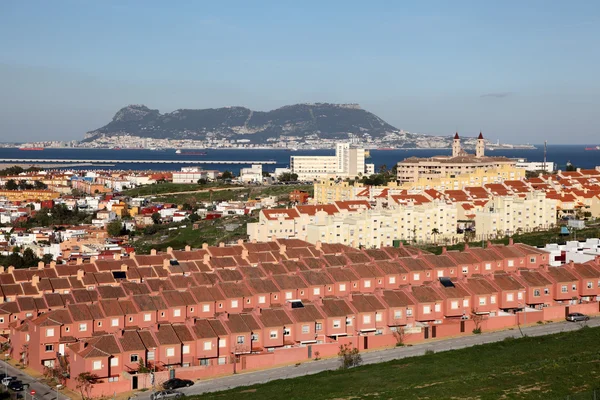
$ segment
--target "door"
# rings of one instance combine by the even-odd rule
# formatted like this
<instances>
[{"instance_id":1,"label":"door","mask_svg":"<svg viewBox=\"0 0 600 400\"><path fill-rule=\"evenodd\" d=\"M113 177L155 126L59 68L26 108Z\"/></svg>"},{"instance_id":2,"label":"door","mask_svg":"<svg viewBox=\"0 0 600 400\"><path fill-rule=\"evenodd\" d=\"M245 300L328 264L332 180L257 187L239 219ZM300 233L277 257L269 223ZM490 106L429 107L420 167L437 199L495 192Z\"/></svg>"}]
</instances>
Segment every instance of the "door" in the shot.
<instances>
[{"instance_id":1,"label":"door","mask_svg":"<svg viewBox=\"0 0 600 400\"><path fill-rule=\"evenodd\" d=\"M432 338L436 338L436 331L437 326L432 326Z\"/></svg>"},{"instance_id":2,"label":"door","mask_svg":"<svg viewBox=\"0 0 600 400\"><path fill-rule=\"evenodd\" d=\"M429 327L425 327L424 330L424 339L429 339Z\"/></svg>"},{"instance_id":3,"label":"door","mask_svg":"<svg viewBox=\"0 0 600 400\"><path fill-rule=\"evenodd\" d=\"M368 336L365 336L364 339L364 350L367 350L368 348Z\"/></svg>"},{"instance_id":4,"label":"door","mask_svg":"<svg viewBox=\"0 0 600 400\"><path fill-rule=\"evenodd\" d=\"M132 377L132 390L134 390L138 389L138 376L134 375Z\"/></svg>"},{"instance_id":5,"label":"door","mask_svg":"<svg viewBox=\"0 0 600 400\"><path fill-rule=\"evenodd\" d=\"M64 356L65 352L65 344L63 343L64 344L59 344L58 354L59 352L59 354Z\"/></svg>"},{"instance_id":6,"label":"door","mask_svg":"<svg viewBox=\"0 0 600 400\"><path fill-rule=\"evenodd\" d=\"M308 358L311 359L312 359L312 345L308 345L307 348L308 346Z\"/></svg>"}]
</instances>

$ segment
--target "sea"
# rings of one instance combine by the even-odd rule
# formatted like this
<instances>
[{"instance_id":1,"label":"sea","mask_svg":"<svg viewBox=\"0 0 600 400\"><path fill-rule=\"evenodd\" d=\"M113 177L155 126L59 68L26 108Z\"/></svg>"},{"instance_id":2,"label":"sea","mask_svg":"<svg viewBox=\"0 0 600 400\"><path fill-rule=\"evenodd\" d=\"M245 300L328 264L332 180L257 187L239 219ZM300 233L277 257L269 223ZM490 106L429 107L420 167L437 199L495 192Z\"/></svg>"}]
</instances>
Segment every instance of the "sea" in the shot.
<instances>
[{"instance_id":1,"label":"sea","mask_svg":"<svg viewBox=\"0 0 600 400\"><path fill-rule=\"evenodd\" d=\"M134 149L115 149L47 148L42 151L24 151L14 148L0 148L0 163L6 163L1 159L22 159L33 160L37 163L43 163L53 159L70 160L96 160L101 163L107 160L117 160L109 165L89 165L77 167L64 167L68 169L89 170L138 170L175 171L190 165L200 166L204 169L229 170L238 174L240 169L247 167L251 164L237 164L233 165L211 164L210 161L222 161L230 160L247 161L273 161L277 163L263 166L263 170L271 172L278 168L289 167L290 156L313 155L334 155L335 150L302 150L292 151L276 149L212 149L200 150L204 155L177 154L174 149L158 150ZM600 151L585 150L586 145L547 145L547 160L555 163L557 169L565 169L568 162L579 168L593 168L600 165ZM412 156L427 157L452 154L450 149L395 149L393 150L370 150L370 157L365 162L375 164L377 171L382 165L390 168L398 162ZM486 156L503 156L511 158L522 158L528 161L543 161L544 155L543 145L536 145L537 149L508 149L486 150ZM178 163L166 164L144 163L132 163L127 160L200 160L209 161L205 164L192 164ZM195 149L190 152L200 152Z\"/></svg>"}]
</instances>

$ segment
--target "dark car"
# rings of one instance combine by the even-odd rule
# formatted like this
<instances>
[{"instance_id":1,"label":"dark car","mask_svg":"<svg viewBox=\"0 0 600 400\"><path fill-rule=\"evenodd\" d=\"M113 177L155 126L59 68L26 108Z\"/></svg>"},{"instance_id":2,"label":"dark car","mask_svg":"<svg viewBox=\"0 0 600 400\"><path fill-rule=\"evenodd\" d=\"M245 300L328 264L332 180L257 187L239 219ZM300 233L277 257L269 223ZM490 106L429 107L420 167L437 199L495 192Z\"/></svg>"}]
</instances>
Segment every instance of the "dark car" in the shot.
<instances>
[{"instance_id":1,"label":"dark car","mask_svg":"<svg viewBox=\"0 0 600 400\"><path fill-rule=\"evenodd\" d=\"M177 378L172 378L174 379L170 379L163 383L163 388L168 390L171 389L175 389L179 388L193 386L194 382L190 380L181 379Z\"/></svg>"},{"instance_id":2,"label":"dark car","mask_svg":"<svg viewBox=\"0 0 600 400\"><path fill-rule=\"evenodd\" d=\"M567 315L566 320L569 321L574 322L587 321L591 318L590 317L584 314L580 313L571 313Z\"/></svg>"},{"instance_id":3,"label":"dark car","mask_svg":"<svg viewBox=\"0 0 600 400\"><path fill-rule=\"evenodd\" d=\"M23 384L21 381L17 380L12 380L8 386L8 388L14 391L22 391L24 388Z\"/></svg>"}]
</instances>

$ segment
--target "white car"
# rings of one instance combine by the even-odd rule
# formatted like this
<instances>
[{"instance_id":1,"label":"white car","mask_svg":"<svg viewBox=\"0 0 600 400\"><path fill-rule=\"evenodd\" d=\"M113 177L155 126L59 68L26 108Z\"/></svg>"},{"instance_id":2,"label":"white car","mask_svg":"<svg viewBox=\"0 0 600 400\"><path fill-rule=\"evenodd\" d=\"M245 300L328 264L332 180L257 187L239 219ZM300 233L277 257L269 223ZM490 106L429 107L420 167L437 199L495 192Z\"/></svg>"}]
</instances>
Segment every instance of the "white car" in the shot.
<instances>
[{"instance_id":1,"label":"white car","mask_svg":"<svg viewBox=\"0 0 600 400\"><path fill-rule=\"evenodd\" d=\"M7 387L12 381L17 379L16 377L8 376L4 378L3 378L1 382L3 386Z\"/></svg>"}]
</instances>

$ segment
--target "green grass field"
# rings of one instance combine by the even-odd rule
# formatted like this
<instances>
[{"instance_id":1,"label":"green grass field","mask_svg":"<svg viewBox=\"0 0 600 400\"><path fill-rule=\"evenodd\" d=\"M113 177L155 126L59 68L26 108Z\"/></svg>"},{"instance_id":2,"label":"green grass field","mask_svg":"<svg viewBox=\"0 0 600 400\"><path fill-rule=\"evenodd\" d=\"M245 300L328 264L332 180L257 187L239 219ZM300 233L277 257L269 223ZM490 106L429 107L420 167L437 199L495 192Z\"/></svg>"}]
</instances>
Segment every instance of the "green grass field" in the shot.
<instances>
[{"instance_id":1,"label":"green grass field","mask_svg":"<svg viewBox=\"0 0 600 400\"><path fill-rule=\"evenodd\" d=\"M484 400L509 399L564 399L568 394L572 399L591 398L591 390L600 387L600 328L586 328L577 331L539 337L528 337L520 339L508 339L501 342L361 367L345 371L325 372L310 376L274 382L193 397L201 400L216 399L254 400L277 399L296 400L339 399L480 399Z\"/></svg>"}]
</instances>

